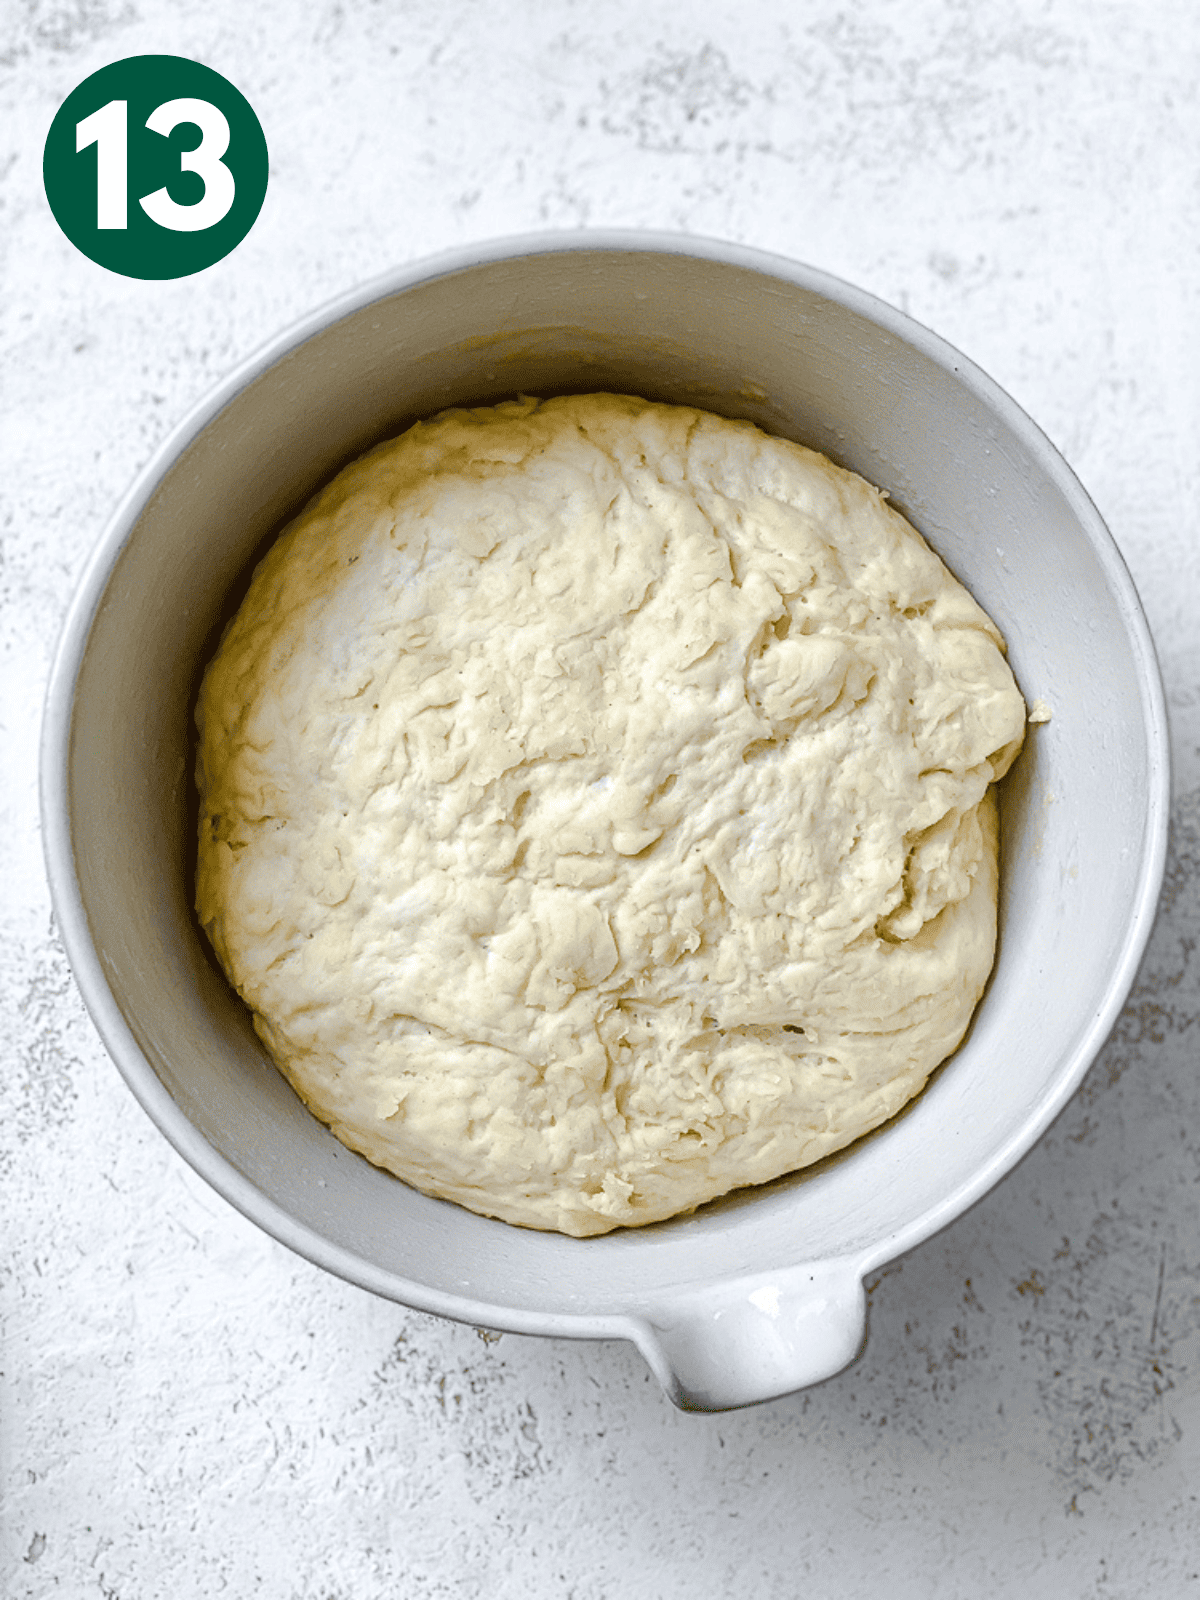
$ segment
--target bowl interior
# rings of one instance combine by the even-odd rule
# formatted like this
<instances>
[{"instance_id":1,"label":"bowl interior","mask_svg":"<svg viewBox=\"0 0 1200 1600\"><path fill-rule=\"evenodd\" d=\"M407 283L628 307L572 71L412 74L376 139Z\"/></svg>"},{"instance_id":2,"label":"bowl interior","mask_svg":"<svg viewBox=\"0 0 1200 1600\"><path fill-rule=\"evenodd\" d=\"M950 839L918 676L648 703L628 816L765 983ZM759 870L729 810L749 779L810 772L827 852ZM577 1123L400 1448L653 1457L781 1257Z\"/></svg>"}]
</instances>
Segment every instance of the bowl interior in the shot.
<instances>
[{"instance_id":1,"label":"bowl interior","mask_svg":"<svg viewBox=\"0 0 1200 1600\"><path fill-rule=\"evenodd\" d=\"M105 1033L133 1087L172 1140L216 1186L289 1244L344 1275L414 1304L516 1324L533 1312L585 1319L632 1308L664 1285L738 1275L823 1256L887 1257L950 1217L1012 1163L1080 1078L1115 984L1128 979L1130 926L1146 894L1163 754L1153 701L1154 665L1130 583L1099 521L1074 480L1017 408L941 342L854 291L802 269L774 276L738 260L633 246L548 250L441 271L349 310L250 377L131 507L80 658L66 755L65 796L79 896L110 1018ZM308 1114L269 1063L200 933L192 913L192 705L202 667L263 542L340 466L374 442L450 404L600 388L636 393L741 417L822 450L885 489L1002 627L1024 695L1049 702L1053 721L1034 730L1002 794L1003 880L999 961L967 1042L920 1099L888 1127L818 1168L650 1229L581 1242L512 1228L421 1196L347 1151Z\"/></svg>"}]
</instances>

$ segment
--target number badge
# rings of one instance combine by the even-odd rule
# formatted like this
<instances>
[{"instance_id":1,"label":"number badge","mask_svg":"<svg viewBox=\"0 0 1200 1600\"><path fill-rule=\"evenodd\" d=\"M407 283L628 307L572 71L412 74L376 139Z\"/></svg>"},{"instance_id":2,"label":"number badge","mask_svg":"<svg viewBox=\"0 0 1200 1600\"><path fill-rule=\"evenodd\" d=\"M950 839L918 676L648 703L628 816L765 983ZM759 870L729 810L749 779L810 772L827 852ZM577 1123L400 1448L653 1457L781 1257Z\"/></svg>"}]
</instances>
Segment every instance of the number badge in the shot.
<instances>
[{"instance_id":1,"label":"number badge","mask_svg":"<svg viewBox=\"0 0 1200 1600\"><path fill-rule=\"evenodd\" d=\"M218 72L183 57L155 55L126 58L90 75L67 97L51 124L44 151L43 174L47 201L62 231L83 254L111 271L141 279L170 279L190 275L219 261L245 237L261 209L268 182L268 153L261 125L245 97Z\"/></svg>"}]
</instances>

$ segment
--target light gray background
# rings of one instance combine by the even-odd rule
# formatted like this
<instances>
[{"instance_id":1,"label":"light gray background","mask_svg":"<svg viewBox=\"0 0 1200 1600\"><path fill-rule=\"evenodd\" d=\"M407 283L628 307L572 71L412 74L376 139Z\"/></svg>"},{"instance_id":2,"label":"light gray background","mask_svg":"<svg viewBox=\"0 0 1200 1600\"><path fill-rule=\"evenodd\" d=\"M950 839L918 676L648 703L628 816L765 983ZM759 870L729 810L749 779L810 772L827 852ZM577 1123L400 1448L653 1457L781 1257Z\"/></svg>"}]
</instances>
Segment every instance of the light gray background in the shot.
<instances>
[{"instance_id":1,"label":"light gray background","mask_svg":"<svg viewBox=\"0 0 1200 1600\"><path fill-rule=\"evenodd\" d=\"M7 1596L263 1596L273 1600L812 1597L1200 1597L1200 364L1200 12L1187 0L888 0L665 4L662 0L404 0L329 4L228 0L4 0L0 7L0 230L3 825L0 829L0 1179L3 1185L0 1591ZM488 1336L409 1312L334 1281L262 1236L192 1176L139 1111L86 1021L53 930L39 851L35 771L40 701L56 631L81 566L119 495L168 429L259 341L324 299L387 267L475 238L584 224L671 228L734 239L813 262L891 300L959 346L1004 385L1059 445L1098 503L1133 570L1159 646L1174 721L1176 804L1167 890L1143 971L1118 1027L1075 1100L1033 1154L971 1214L872 1281L870 1345L860 1364L817 1390L720 1418L676 1414L630 1348ZM259 222L232 256L198 277L164 284L125 281L90 264L59 234L41 194L41 147L55 109L82 77L120 56L163 51L197 58L230 76L257 109L271 149L271 184Z\"/></svg>"}]
</instances>

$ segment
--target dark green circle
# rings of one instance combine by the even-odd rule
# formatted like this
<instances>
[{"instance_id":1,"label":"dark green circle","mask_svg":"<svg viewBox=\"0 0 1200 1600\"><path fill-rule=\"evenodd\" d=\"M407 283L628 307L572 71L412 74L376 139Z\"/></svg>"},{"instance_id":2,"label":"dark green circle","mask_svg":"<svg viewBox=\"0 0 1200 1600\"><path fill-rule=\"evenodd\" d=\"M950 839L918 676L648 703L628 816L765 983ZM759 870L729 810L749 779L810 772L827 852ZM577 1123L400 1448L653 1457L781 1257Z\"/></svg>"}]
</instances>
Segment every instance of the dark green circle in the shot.
<instances>
[{"instance_id":1,"label":"dark green circle","mask_svg":"<svg viewBox=\"0 0 1200 1600\"><path fill-rule=\"evenodd\" d=\"M222 75L197 62L168 54L130 57L104 67L81 82L64 101L51 124L44 149L43 178L48 203L62 231L80 251L101 266L130 278L173 279L199 272L226 256L246 235L261 209L268 183L268 152L261 124L245 97ZM180 154L201 144L199 127L183 121L166 137L148 129L146 120L157 107L180 97L208 101L224 115L230 130L229 146L220 158L234 179L234 200L228 212L210 227L192 232L176 232L153 221L138 201L165 186L172 200L181 206L194 205L204 196L204 183L200 174L180 169ZM100 229L97 222L97 145L76 150L76 125L114 100L127 102L127 227Z\"/></svg>"}]
</instances>

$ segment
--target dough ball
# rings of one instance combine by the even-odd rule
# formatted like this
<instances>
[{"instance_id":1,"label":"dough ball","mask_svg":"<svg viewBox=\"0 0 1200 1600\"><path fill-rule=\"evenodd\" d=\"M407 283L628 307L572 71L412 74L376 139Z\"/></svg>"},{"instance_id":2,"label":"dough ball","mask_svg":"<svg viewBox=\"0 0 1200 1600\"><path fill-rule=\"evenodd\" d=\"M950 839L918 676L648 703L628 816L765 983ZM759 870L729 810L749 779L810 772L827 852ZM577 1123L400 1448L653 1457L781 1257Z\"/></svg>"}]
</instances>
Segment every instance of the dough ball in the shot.
<instances>
[{"instance_id":1,"label":"dough ball","mask_svg":"<svg viewBox=\"0 0 1200 1600\"><path fill-rule=\"evenodd\" d=\"M995 626L916 533L871 485L809 450L698 410L593 394L448 412L369 452L321 491L266 555L204 678L200 699L198 916L271 1055L312 1111L349 1146L421 1190L516 1224L586 1235L656 1221L819 1160L895 1115L960 1041L994 962L997 842L992 786L1021 747L1025 712Z\"/></svg>"}]
</instances>

